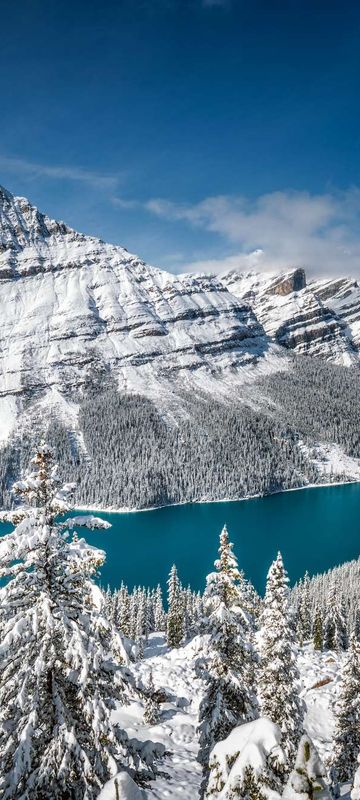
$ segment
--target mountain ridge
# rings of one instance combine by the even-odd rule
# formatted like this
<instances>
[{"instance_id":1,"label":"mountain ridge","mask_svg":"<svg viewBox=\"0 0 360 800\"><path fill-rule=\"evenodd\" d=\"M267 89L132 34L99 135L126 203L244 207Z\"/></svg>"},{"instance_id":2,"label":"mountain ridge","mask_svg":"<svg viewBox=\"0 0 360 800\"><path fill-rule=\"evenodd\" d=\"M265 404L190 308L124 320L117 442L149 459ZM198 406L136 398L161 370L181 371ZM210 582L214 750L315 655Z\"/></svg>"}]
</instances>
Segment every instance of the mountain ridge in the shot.
<instances>
[{"instance_id":1,"label":"mountain ridge","mask_svg":"<svg viewBox=\"0 0 360 800\"><path fill-rule=\"evenodd\" d=\"M289 369L289 353L315 355L335 363L357 366L360 360L360 291L356 281L344 278L307 282L304 270L296 267L281 275L232 272L219 275L173 274L152 266L124 248L84 234L43 214L25 198L16 197L0 186L0 276L1 298L0 345L0 438L5 441L23 413L33 406L75 420L77 405L82 392L92 382L101 383L112 377L120 392L144 395L166 411L180 404L183 391L218 398L238 397L262 375Z\"/></svg>"}]
</instances>

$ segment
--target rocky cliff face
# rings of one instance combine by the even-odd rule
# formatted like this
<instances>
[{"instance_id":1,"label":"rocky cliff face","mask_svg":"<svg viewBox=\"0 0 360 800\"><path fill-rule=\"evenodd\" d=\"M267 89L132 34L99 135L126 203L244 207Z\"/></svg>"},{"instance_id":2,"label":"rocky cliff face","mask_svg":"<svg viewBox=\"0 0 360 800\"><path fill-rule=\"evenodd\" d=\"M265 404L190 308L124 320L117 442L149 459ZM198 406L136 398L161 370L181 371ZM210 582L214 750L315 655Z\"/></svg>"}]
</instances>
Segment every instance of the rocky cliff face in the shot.
<instances>
[{"instance_id":1,"label":"rocky cliff face","mask_svg":"<svg viewBox=\"0 0 360 800\"><path fill-rule=\"evenodd\" d=\"M360 292L355 281L340 279L306 282L304 270L295 270L285 276L258 275L253 273L243 274L232 272L221 277L222 282L235 296L248 302L258 320L271 340L296 353L313 355L346 365L359 363L358 345L360 340Z\"/></svg>"},{"instance_id":2,"label":"rocky cliff face","mask_svg":"<svg viewBox=\"0 0 360 800\"><path fill-rule=\"evenodd\" d=\"M287 368L287 350L313 354L346 364L357 363L360 337L360 293L356 282L344 280L306 283L304 270L293 270L282 276L231 273L218 277L199 275L174 275L148 265L125 249L76 232L63 223L49 219L23 198L16 198L0 187L0 438L5 439L20 415L35 405L40 413L50 409L75 419L81 391L91 383L101 384L111 378L122 391L142 393L170 409L184 391L229 396L254 380L261 373Z\"/></svg>"}]
</instances>

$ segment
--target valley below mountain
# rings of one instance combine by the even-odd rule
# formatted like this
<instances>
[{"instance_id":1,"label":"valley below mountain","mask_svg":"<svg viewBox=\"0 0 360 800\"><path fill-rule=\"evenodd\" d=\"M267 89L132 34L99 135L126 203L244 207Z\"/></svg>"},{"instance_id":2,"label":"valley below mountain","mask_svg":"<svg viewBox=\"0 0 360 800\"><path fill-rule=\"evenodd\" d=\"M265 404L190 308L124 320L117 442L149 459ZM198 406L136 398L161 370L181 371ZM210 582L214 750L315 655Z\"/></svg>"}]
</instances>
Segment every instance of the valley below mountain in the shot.
<instances>
[{"instance_id":1,"label":"valley below mountain","mask_svg":"<svg viewBox=\"0 0 360 800\"><path fill-rule=\"evenodd\" d=\"M78 502L92 506L142 508L178 502L237 498L317 483L360 479L360 445L358 426L360 388L360 290L356 281L349 278L307 281L303 268L294 268L281 275L232 272L219 275L176 275L150 266L123 248L80 233L43 215L28 201L0 188L0 440L0 479L3 502L12 502L8 489L14 477L21 473L36 439L44 435L56 449L66 474L78 483Z\"/></svg>"}]
</instances>

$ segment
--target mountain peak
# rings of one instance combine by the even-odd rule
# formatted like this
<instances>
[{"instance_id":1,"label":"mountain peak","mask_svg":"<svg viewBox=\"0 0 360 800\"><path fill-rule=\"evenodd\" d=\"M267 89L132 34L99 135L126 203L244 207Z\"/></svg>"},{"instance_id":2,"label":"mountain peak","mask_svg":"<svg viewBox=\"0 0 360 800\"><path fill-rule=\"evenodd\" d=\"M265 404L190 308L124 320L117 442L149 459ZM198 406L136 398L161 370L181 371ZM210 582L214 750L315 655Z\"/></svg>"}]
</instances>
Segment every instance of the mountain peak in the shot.
<instances>
[{"instance_id":1,"label":"mountain peak","mask_svg":"<svg viewBox=\"0 0 360 800\"><path fill-rule=\"evenodd\" d=\"M4 187L0 185L0 253L19 251L30 245L36 245L54 234L68 234L79 235L63 223L51 219L39 211L27 198L20 196L15 196Z\"/></svg>"},{"instance_id":2,"label":"mountain peak","mask_svg":"<svg viewBox=\"0 0 360 800\"><path fill-rule=\"evenodd\" d=\"M11 202L14 198L14 197L4 186L0 184L0 200L3 204L4 201Z\"/></svg>"}]
</instances>

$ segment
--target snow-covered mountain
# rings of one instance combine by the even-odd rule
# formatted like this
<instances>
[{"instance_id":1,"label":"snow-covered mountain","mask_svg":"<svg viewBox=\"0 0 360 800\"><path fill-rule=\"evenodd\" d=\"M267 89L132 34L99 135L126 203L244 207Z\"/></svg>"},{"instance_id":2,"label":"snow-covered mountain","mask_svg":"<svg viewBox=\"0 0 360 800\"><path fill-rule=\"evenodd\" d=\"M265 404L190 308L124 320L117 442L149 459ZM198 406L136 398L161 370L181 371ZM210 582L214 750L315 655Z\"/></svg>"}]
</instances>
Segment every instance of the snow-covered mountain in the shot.
<instances>
[{"instance_id":1,"label":"snow-covered mountain","mask_svg":"<svg viewBox=\"0 0 360 800\"><path fill-rule=\"evenodd\" d=\"M295 269L284 275L261 275L252 273L244 274L232 272L222 276L221 280L231 293L249 305L268 336L281 345L298 353L315 355L345 365L350 365L359 361L358 347L360 342L360 290L356 281L345 278L306 282L306 276L303 269Z\"/></svg>"},{"instance_id":2,"label":"snow-covered mountain","mask_svg":"<svg viewBox=\"0 0 360 800\"><path fill-rule=\"evenodd\" d=\"M40 410L55 407L60 415L76 415L79 392L94 381L99 385L111 376L122 391L144 394L163 406L171 407L182 392L209 393L216 397L230 395L262 374L287 368L289 348L298 353L310 353L347 365L359 362L360 320L360 290L356 282L345 279L307 282L303 270L293 270L282 276L231 273L221 276L175 275L150 266L123 248L80 233L43 215L27 199L15 197L0 186L0 272L1 294L0 337L0 437L3 441L15 425L21 411L35 403Z\"/></svg>"}]
</instances>

